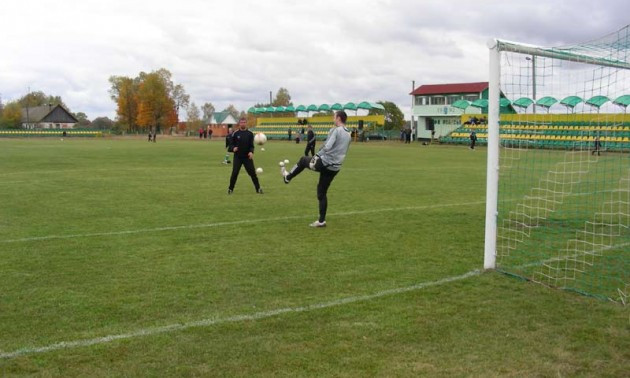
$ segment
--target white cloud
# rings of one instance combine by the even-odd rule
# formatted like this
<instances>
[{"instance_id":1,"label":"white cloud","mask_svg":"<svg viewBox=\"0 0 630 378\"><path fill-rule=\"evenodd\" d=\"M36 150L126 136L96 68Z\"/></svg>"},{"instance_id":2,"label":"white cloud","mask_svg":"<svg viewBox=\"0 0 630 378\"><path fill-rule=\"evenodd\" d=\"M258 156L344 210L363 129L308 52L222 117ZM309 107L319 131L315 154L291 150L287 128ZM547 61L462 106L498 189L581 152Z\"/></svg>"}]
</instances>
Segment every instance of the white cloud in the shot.
<instances>
[{"instance_id":1,"label":"white cloud","mask_svg":"<svg viewBox=\"0 0 630 378\"><path fill-rule=\"evenodd\" d=\"M536 4L505 1L403 1L367 0L361 1L325 0L308 2L235 0L228 2L189 0L177 2L158 0L75 1L23 0L4 3L0 15L0 92L4 100L22 96L28 87L61 96L73 111L83 111L93 118L102 115L114 116L114 105L109 98L107 81L110 75L134 75L163 67L169 69L177 83L182 83L198 106L209 100L220 109L233 102L240 110L267 99L269 91L287 87L295 102L304 104L369 100L392 100L407 112L412 79L416 84L487 80L487 52L485 41L492 36L546 45L569 44L596 37L624 26L630 6L627 1L607 1L605 7L592 2L555 0Z\"/></svg>"}]
</instances>

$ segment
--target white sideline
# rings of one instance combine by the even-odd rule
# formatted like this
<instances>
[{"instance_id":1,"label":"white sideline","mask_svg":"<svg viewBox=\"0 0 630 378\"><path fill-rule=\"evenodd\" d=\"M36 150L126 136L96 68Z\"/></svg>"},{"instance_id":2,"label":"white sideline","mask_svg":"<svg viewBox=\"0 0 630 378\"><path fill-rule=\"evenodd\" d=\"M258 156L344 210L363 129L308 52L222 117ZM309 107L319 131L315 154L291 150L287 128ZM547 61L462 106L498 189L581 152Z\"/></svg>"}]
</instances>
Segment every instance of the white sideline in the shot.
<instances>
[{"instance_id":1,"label":"white sideline","mask_svg":"<svg viewBox=\"0 0 630 378\"><path fill-rule=\"evenodd\" d=\"M59 239L68 239L88 237L125 235L149 232L204 228L210 228L231 225L258 223L281 221L310 218L314 216L308 215L291 216L257 219L200 224L185 225L177 226L170 226L154 228L105 232L79 234L59 235L53 235L3 240L0 243L11 243ZM473 202L416 206L351 211L347 212L331 213L328 215L335 216L343 216L367 214L385 212L412 210L420 210L455 206L476 205L484 204L485 201Z\"/></svg>"},{"instance_id":2,"label":"white sideline","mask_svg":"<svg viewBox=\"0 0 630 378\"><path fill-rule=\"evenodd\" d=\"M289 307L268 311L237 315L223 318L211 318L190 322L143 329L127 333L104 336L98 338L61 342L41 347L28 347L9 352L0 352L0 359L10 359L26 355L46 353L52 351L109 343L118 340L148 336L201 327L244 321L253 321L290 313L298 313L321 309L370 300L386 296L409 292L468 278L482 274L480 270L474 270L467 273L434 281L426 282L410 286L380 291L372 294L342 298L337 300L298 307Z\"/></svg>"}]
</instances>

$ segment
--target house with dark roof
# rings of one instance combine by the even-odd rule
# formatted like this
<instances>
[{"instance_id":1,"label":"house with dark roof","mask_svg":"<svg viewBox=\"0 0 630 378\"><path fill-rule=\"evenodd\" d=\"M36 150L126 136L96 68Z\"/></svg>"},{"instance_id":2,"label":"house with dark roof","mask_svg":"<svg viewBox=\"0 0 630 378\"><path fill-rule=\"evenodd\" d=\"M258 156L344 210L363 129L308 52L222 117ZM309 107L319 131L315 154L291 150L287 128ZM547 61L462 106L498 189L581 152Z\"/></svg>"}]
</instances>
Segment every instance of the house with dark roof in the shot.
<instances>
[{"instance_id":1,"label":"house with dark roof","mask_svg":"<svg viewBox=\"0 0 630 378\"><path fill-rule=\"evenodd\" d=\"M22 108L22 127L28 129L71 129L79 122L70 112L60 105L45 105L47 106L42 106Z\"/></svg>"}]
</instances>

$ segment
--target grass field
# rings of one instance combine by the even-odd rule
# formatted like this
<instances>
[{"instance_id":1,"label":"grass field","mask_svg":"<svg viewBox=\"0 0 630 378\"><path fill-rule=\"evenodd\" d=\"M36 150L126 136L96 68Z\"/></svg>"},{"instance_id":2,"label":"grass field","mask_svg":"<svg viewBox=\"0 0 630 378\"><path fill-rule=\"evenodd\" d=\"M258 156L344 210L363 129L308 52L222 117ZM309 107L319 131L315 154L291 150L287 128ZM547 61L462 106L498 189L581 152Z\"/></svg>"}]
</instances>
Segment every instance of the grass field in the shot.
<instances>
[{"instance_id":1,"label":"grass field","mask_svg":"<svg viewBox=\"0 0 630 378\"><path fill-rule=\"evenodd\" d=\"M352 145L346 163L330 188L328 228L311 230L307 225L317 218L316 175L306 171L289 185L282 184L277 165L279 159L297 160L305 146L272 141L254 155L256 164L266 170L260 177L265 195L257 195L243 170L233 195L225 194L231 167L220 164L224 153L223 141L161 139L155 144L138 139L0 139L0 376L421 376L626 376L630 370L630 319L627 307L548 288L492 272L482 273L485 204L485 150L470 151L466 148L377 143Z\"/></svg>"}]
</instances>

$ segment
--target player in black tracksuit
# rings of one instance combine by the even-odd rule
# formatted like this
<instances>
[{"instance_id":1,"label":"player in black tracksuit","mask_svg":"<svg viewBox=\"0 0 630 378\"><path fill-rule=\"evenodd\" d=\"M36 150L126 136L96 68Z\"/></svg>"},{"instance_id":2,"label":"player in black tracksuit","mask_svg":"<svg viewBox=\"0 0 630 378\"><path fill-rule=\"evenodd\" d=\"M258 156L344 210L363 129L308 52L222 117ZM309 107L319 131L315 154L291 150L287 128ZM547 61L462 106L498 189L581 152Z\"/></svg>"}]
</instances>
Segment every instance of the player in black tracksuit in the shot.
<instances>
[{"instance_id":1,"label":"player in black tracksuit","mask_svg":"<svg viewBox=\"0 0 630 378\"><path fill-rule=\"evenodd\" d=\"M263 192L258 179L253 161L254 145L254 136L252 132L247 130L247 126L243 123L238 130L232 134L228 151L234 153L233 167L228 190L228 194L232 194L241 166L244 165L247 172L251 178L257 193L262 194Z\"/></svg>"},{"instance_id":2,"label":"player in black tracksuit","mask_svg":"<svg viewBox=\"0 0 630 378\"><path fill-rule=\"evenodd\" d=\"M304 154L305 156L309 156L309 151L312 157L315 155L315 150L316 138L311 125L308 125L307 138L307 143Z\"/></svg>"}]
</instances>

